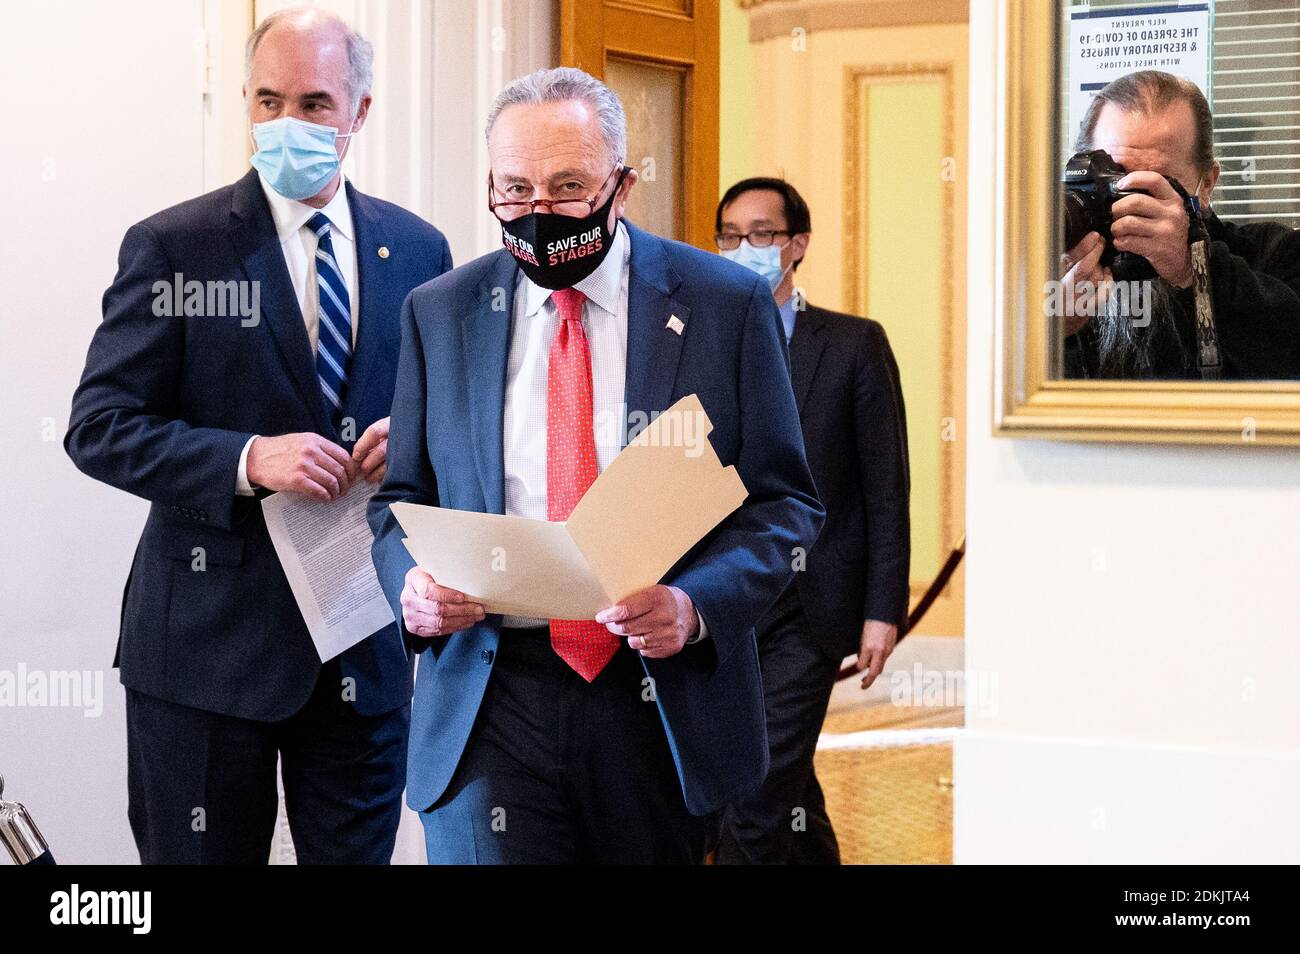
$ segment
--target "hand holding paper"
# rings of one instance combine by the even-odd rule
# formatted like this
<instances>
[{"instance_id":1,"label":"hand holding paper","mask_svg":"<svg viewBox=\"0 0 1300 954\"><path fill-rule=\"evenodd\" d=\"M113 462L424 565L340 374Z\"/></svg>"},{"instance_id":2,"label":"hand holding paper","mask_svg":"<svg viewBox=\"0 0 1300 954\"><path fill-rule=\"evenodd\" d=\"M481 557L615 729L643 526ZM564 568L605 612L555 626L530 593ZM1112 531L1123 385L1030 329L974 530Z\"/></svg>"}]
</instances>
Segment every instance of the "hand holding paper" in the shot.
<instances>
[{"instance_id":1,"label":"hand holding paper","mask_svg":"<svg viewBox=\"0 0 1300 954\"><path fill-rule=\"evenodd\" d=\"M373 422L362 435L353 448L352 459L362 479L374 484L381 484L386 474L388 439L390 427L390 418L386 417Z\"/></svg>"},{"instance_id":2,"label":"hand holding paper","mask_svg":"<svg viewBox=\"0 0 1300 954\"><path fill-rule=\"evenodd\" d=\"M407 574L400 599L403 611L403 622L408 632L419 637L429 637L445 635L470 627L484 618L485 612L481 604L469 600L463 593L437 584L427 572L415 566Z\"/></svg>"},{"instance_id":3,"label":"hand holding paper","mask_svg":"<svg viewBox=\"0 0 1300 954\"><path fill-rule=\"evenodd\" d=\"M743 502L747 494L735 467L723 467L707 437L713 427L697 396L689 395L664 412L618 455L590 488L564 524L511 516L468 512L397 502L391 508L406 534L405 544L418 564L440 585L459 591L491 613L562 619L589 619L626 596L656 584L677 561Z\"/></svg>"},{"instance_id":4,"label":"hand holding paper","mask_svg":"<svg viewBox=\"0 0 1300 954\"><path fill-rule=\"evenodd\" d=\"M655 585L624 597L617 603L597 614L596 621L604 625L612 634L627 638L629 647L650 658L666 658L680 652L689 640L700 631L700 619L689 595L676 586Z\"/></svg>"},{"instance_id":5,"label":"hand holding paper","mask_svg":"<svg viewBox=\"0 0 1300 954\"><path fill-rule=\"evenodd\" d=\"M346 450L322 436L312 433L296 433L270 437L258 436L252 440L248 450L246 472L249 481L254 485L278 492L293 492L324 502L335 500L349 493L358 470Z\"/></svg>"}]
</instances>

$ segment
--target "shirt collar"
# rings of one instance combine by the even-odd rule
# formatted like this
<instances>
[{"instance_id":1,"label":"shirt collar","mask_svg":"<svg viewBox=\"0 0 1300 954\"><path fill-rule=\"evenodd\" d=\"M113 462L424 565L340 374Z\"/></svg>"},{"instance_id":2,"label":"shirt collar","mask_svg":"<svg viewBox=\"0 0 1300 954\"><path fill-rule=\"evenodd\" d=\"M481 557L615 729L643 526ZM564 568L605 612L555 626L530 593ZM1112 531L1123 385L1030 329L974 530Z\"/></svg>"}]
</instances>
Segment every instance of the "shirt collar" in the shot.
<instances>
[{"instance_id":1,"label":"shirt collar","mask_svg":"<svg viewBox=\"0 0 1300 954\"><path fill-rule=\"evenodd\" d=\"M349 203L346 197L346 179L341 177L338 189L327 205L319 210L302 202L286 198L275 191L259 172L259 181L269 204L278 237L282 243L298 232L317 211L324 213L331 221L331 233L340 235L348 241L353 241L353 229Z\"/></svg>"},{"instance_id":2,"label":"shirt collar","mask_svg":"<svg viewBox=\"0 0 1300 954\"><path fill-rule=\"evenodd\" d=\"M795 296L791 295L785 302L779 306L779 311L782 321L787 343L791 340L793 333L796 319Z\"/></svg>"},{"instance_id":3,"label":"shirt collar","mask_svg":"<svg viewBox=\"0 0 1300 954\"><path fill-rule=\"evenodd\" d=\"M595 304L606 312L615 315L619 313L623 273L630 260L630 239L621 219L617 223L609 252L594 272L573 286ZM525 302L524 316L533 317L550 297L552 290L536 284L521 272Z\"/></svg>"}]
</instances>

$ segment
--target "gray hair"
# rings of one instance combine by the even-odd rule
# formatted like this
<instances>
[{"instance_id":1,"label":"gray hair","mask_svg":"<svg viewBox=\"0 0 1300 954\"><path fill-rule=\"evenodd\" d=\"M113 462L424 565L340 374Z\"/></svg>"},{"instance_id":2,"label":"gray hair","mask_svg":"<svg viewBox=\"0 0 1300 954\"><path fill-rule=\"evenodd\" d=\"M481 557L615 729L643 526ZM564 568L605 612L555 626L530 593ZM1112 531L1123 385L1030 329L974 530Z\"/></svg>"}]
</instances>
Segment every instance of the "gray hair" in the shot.
<instances>
[{"instance_id":1,"label":"gray hair","mask_svg":"<svg viewBox=\"0 0 1300 954\"><path fill-rule=\"evenodd\" d=\"M1161 71L1143 70L1122 76L1112 81L1095 94L1081 122L1075 146L1077 152L1093 149L1093 137L1100 115L1106 104L1111 103L1124 112L1151 115L1161 112L1178 102L1187 102L1193 115L1194 139L1191 158L1198 173L1208 173L1214 163L1213 146L1213 120L1209 105L1204 95L1193 81Z\"/></svg>"},{"instance_id":2,"label":"gray hair","mask_svg":"<svg viewBox=\"0 0 1300 954\"><path fill-rule=\"evenodd\" d=\"M626 160L627 138L625 111L617 94L601 81L581 70L569 66L547 69L541 69L516 79L498 94L492 104L487 117L486 135L489 140L498 115L511 105L529 105L576 100L588 104L596 114L603 139L614 161L621 163Z\"/></svg>"},{"instance_id":3,"label":"gray hair","mask_svg":"<svg viewBox=\"0 0 1300 954\"><path fill-rule=\"evenodd\" d=\"M258 46L267 33L277 25L308 14L338 26L344 32L348 65L346 81L350 102L350 113L355 114L363 97L371 92L373 80L373 62L374 56L372 44L337 15L310 5L299 5L275 11L258 24L247 40L245 51L245 84L251 81L252 63Z\"/></svg>"}]
</instances>

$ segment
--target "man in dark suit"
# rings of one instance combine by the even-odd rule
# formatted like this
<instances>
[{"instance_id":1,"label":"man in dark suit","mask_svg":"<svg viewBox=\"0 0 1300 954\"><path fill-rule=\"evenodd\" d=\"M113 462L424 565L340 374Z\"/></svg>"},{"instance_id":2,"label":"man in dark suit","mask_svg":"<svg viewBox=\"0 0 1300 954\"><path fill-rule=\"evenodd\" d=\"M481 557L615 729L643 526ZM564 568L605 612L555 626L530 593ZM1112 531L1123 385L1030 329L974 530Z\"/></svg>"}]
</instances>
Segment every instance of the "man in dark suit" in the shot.
<instances>
[{"instance_id":1,"label":"man in dark suit","mask_svg":"<svg viewBox=\"0 0 1300 954\"><path fill-rule=\"evenodd\" d=\"M907 619L909 586L909 477L904 406L896 363L883 328L877 322L808 306L794 288L793 274L807 250L811 229L808 206L791 184L776 178L752 178L733 185L716 210L717 243L722 254L758 271L773 288L789 347L793 383L809 464L828 518L804 569L757 626L766 706L771 767L761 790L729 808L718 853L718 863L838 863L839 851L812 762L837 672L844 657L856 653L864 690L878 677Z\"/></svg>"},{"instance_id":2,"label":"man in dark suit","mask_svg":"<svg viewBox=\"0 0 1300 954\"><path fill-rule=\"evenodd\" d=\"M489 115L489 205L501 223L505 247L413 291L404 308L402 352L387 477L370 510L378 575L410 639L422 649L413 705L407 801L422 814L430 863L700 862L716 840L719 809L761 783L767 749L753 624L792 578L795 553L813 543L823 517L804 458L777 311L768 286L751 273L698 250L642 232L621 218L637 173L626 166L626 129L622 105L606 86L579 70L562 68L521 77L499 95ZM389 505L400 501L561 521L628 439L628 421L640 422L694 392L713 422L712 442L723 464L735 464L748 492L747 501L670 570L663 583L628 596L590 620L537 620L493 615L413 565Z\"/></svg>"},{"instance_id":3,"label":"man in dark suit","mask_svg":"<svg viewBox=\"0 0 1300 954\"><path fill-rule=\"evenodd\" d=\"M411 289L451 267L447 242L435 228L394 205L359 194L337 169L349 135L361 129L370 103L370 45L335 17L300 8L269 16L250 37L247 100L257 148L251 171L236 183L163 211L128 229L72 408L65 448L83 473L151 501L125 592L117 661L127 691L129 816L143 863L266 863L277 811L276 765L279 758L291 831L299 861L387 863L392 854L404 782L412 663L395 625L388 626L322 666L263 524L260 497L277 490L335 500L357 480L382 480L399 344L400 305Z\"/></svg>"}]
</instances>

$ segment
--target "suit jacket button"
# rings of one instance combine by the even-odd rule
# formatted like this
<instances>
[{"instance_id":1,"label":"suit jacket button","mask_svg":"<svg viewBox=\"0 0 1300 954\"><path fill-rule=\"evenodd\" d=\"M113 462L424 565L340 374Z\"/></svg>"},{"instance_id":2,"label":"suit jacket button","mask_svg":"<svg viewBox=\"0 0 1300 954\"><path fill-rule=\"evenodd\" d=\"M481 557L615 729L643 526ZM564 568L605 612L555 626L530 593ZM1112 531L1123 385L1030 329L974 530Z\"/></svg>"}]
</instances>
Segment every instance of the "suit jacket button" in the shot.
<instances>
[{"instance_id":1,"label":"suit jacket button","mask_svg":"<svg viewBox=\"0 0 1300 954\"><path fill-rule=\"evenodd\" d=\"M490 649L486 649L481 652L481 657L484 663L489 665L493 662L494 656L494 651Z\"/></svg>"}]
</instances>

